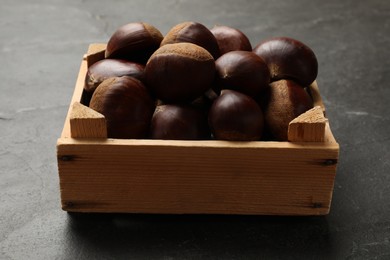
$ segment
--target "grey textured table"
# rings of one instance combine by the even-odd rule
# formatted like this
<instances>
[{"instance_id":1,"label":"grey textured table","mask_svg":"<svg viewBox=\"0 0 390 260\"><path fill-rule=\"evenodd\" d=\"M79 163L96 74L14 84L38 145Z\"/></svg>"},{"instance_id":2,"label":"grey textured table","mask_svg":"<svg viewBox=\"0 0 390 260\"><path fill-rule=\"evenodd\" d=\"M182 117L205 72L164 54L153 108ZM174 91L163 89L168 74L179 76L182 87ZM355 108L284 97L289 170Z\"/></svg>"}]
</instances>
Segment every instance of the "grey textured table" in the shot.
<instances>
[{"instance_id":1,"label":"grey textured table","mask_svg":"<svg viewBox=\"0 0 390 260\"><path fill-rule=\"evenodd\" d=\"M193 259L248 259L252 258L265 259L287 258L304 259L390 259L390 118L389 113L390 91L390 2L377 0L365 1L314 1L310 0L292 1L225 1L219 0L183 1L126 1L122 0L108 1L45 0L27 1L1 0L0 12L0 259L132 259L136 258ZM145 21L153 24L165 34L173 25L186 20L198 21L210 27L217 23L239 28L247 34L253 45L266 37L284 35L299 39L311 46L319 58L319 84L333 132L341 146L341 150L331 211L327 217L203 216L133 215L120 214L108 215L70 215L60 209L58 178L56 159L56 140L60 134L73 90L81 58L90 42L106 42L113 31L120 25L135 21Z\"/></svg>"}]
</instances>

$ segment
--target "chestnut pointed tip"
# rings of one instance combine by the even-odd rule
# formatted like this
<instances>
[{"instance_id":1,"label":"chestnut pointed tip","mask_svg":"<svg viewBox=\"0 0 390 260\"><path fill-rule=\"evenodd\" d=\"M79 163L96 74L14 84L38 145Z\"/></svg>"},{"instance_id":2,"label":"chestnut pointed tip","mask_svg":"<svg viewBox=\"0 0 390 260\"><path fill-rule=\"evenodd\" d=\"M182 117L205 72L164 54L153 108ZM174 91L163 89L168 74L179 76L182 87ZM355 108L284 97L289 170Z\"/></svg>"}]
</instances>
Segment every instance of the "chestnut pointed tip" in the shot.
<instances>
[{"instance_id":1,"label":"chestnut pointed tip","mask_svg":"<svg viewBox=\"0 0 390 260\"><path fill-rule=\"evenodd\" d=\"M225 89L221 91L220 95L214 102L209 112L209 123L213 136L218 140L241 141L255 141L260 140L263 131L264 123L264 119L262 111L258 104L250 97L237 91Z\"/></svg>"},{"instance_id":2,"label":"chestnut pointed tip","mask_svg":"<svg viewBox=\"0 0 390 260\"><path fill-rule=\"evenodd\" d=\"M178 24L171 28L165 36L162 41L160 45L161 46L168 44L183 42L193 43L202 47L208 51L212 55L215 60L220 56L220 52L219 47L217 41L215 37L207 27L201 23L192 21L187 21Z\"/></svg>"},{"instance_id":3,"label":"chestnut pointed tip","mask_svg":"<svg viewBox=\"0 0 390 260\"><path fill-rule=\"evenodd\" d=\"M270 73L267 64L258 56L255 53L246 51L233 51L226 53L215 61L217 74L216 78L219 89L231 89L239 91L256 99L268 85L270 81Z\"/></svg>"},{"instance_id":4,"label":"chestnut pointed tip","mask_svg":"<svg viewBox=\"0 0 390 260\"><path fill-rule=\"evenodd\" d=\"M117 59L104 59L99 61L98 61L89 67L87 73L85 83L84 90L91 93L94 92L98 85L106 79L111 77L130 76L134 77L142 81L144 74L144 66L141 64L125 60Z\"/></svg>"},{"instance_id":5,"label":"chestnut pointed tip","mask_svg":"<svg viewBox=\"0 0 390 260\"><path fill-rule=\"evenodd\" d=\"M142 22L133 22L121 26L113 33L108 42L105 53L105 58L110 58L125 59L145 64L148 59L153 52L158 48L163 38L163 36L157 28L150 24Z\"/></svg>"},{"instance_id":6,"label":"chestnut pointed tip","mask_svg":"<svg viewBox=\"0 0 390 260\"><path fill-rule=\"evenodd\" d=\"M271 80L274 81L282 79L292 79L296 81L304 87L309 85L316 79L318 72L318 61L312 49L300 41L289 37L274 37L261 42L253 49L253 52L262 58L268 65L271 75Z\"/></svg>"},{"instance_id":7,"label":"chestnut pointed tip","mask_svg":"<svg viewBox=\"0 0 390 260\"><path fill-rule=\"evenodd\" d=\"M241 50L246 51L252 51L252 46L247 36L241 31L235 28L223 25L216 25L210 30L215 37L217 41L220 51L220 56L231 51Z\"/></svg>"}]
</instances>

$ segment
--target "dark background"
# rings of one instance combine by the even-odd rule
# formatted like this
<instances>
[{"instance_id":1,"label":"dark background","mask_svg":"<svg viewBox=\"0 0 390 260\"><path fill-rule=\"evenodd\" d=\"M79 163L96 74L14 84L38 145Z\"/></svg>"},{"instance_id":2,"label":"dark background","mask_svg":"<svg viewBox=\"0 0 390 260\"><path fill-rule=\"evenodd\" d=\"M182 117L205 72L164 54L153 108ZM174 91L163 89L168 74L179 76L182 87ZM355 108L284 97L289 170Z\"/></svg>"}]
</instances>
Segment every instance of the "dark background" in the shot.
<instances>
[{"instance_id":1,"label":"dark background","mask_svg":"<svg viewBox=\"0 0 390 260\"><path fill-rule=\"evenodd\" d=\"M321 1L304 0L298 1L179 0L157 1L133 0L94 1L36 0L2 0L0 8L0 259L156 259L279 259L390 259L390 119L389 114L390 90L390 1L341 1L337 0ZM144 21L155 25L164 35L172 26L184 21L198 21L209 27L219 24L235 27L243 31L255 46L259 41L272 36L289 36L303 41L316 52L319 62L318 83L325 103L332 130L341 147L331 211L329 215L324 217L220 216L122 215L70 215L60 209L58 177L56 157L56 140L60 135L73 90L81 59L90 42L106 42L118 26L135 21Z\"/></svg>"}]
</instances>

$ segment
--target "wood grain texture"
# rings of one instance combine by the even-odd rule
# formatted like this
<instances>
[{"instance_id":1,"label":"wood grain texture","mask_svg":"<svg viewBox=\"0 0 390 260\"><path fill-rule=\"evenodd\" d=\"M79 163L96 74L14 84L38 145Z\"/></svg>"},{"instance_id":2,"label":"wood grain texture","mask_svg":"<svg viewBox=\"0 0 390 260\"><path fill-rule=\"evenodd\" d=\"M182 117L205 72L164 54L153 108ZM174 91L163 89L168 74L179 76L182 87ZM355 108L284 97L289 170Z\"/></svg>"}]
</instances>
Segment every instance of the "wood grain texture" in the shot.
<instances>
[{"instance_id":1,"label":"wood grain texture","mask_svg":"<svg viewBox=\"0 0 390 260\"><path fill-rule=\"evenodd\" d=\"M61 136L57 142L57 152L62 208L67 211L76 212L106 212L192 214L247 214L282 215L323 215L329 212L339 151L339 146L330 129L328 121L325 125L323 142L250 142L204 141L136 140L101 138L71 138L70 129L71 107L70 107ZM81 101L87 66L87 58L82 61L71 104ZM315 104L325 111L318 87L315 82L309 88Z\"/></svg>"},{"instance_id":2,"label":"wood grain texture","mask_svg":"<svg viewBox=\"0 0 390 260\"><path fill-rule=\"evenodd\" d=\"M324 142L325 138L325 127L328 120L324 116L322 108L319 106L315 106L315 107L307 111L296 118L289 123L288 130L288 141L293 142Z\"/></svg>"},{"instance_id":3,"label":"wood grain texture","mask_svg":"<svg viewBox=\"0 0 390 260\"><path fill-rule=\"evenodd\" d=\"M101 114L90 108L78 102L74 102L71 109L70 114L70 130L72 138L107 138L107 128L105 116Z\"/></svg>"},{"instance_id":4,"label":"wood grain texture","mask_svg":"<svg viewBox=\"0 0 390 260\"><path fill-rule=\"evenodd\" d=\"M61 194L63 209L69 211L102 212L180 213L262 214L281 215L316 215L327 214L329 210L338 154L337 145L331 145L326 148L322 146L290 143L263 142L240 143L208 141L185 142L179 141L127 140L121 144L113 139L99 140L83 140L65 139L58 142L58 164L60 173Z\"/></svg>"}]
</instances>

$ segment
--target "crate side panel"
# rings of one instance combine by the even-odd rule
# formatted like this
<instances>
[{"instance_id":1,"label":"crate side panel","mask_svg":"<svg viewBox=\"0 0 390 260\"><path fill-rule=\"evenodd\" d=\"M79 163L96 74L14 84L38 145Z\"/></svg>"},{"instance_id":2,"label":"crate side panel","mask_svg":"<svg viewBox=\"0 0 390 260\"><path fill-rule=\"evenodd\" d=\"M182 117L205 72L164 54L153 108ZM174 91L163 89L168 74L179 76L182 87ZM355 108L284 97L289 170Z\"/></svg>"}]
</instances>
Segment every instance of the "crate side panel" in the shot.
<instances>
[{"instance_id":1,"label":"crate side panel","mask_svg":"<svg viewBox=\"0 0 390 260\"><path fill-rule=\"evenodd\" d=\"M161 146L114 145L85 143L86 144L58 144L58 161L62 202L64 210L72 211L93 212L176 213L195 213L298 215L319 215L328 214L333 187L338 153L337 149L310 148L263 148L259 149L255 147L241 148Z\"/></svg>"},{"instance_id":2,"label":"crate side panel","mask_svg":"<svg viewBox=\"0 0 390 260\"><path fill-rule=\"evenodd\" d=\"M83 91L85 79L85 75L86 75L88 69L87 67L87 63L85 59L83 59L81 63L80 68L73 95L70 104L66 118L61 136L61 138L66 138L71 136L70 125L70 118L72 109L72 105L76 102L80 102L82 98Z\"/></svg>"}]
</instances>

